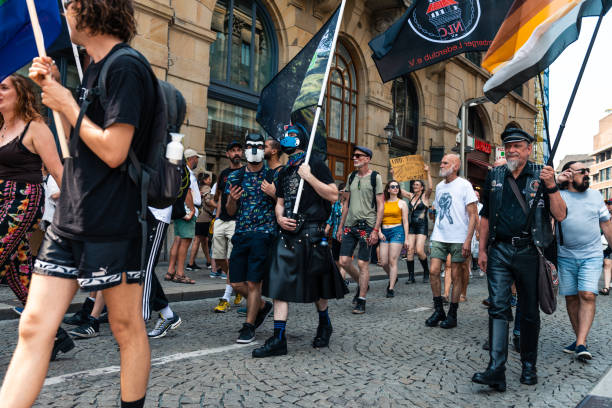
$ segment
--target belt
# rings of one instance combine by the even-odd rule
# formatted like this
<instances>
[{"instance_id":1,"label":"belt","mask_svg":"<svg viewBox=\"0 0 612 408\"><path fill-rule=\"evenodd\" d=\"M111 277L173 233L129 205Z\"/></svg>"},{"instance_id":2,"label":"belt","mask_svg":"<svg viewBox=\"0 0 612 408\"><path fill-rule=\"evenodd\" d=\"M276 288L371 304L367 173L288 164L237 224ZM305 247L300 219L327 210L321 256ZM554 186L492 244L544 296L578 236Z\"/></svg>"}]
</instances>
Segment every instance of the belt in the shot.
<instances>
[{"instance_id":1,"label":"belt","mask_svg":"<svg viewBox=\"0 0 612 408\"><path fill-rule=\"evenodd\" d=\"M495 242L500 242L507 243L517 248L521 248L529 246L534 244L533 243L532 239L529 235L528 237L495 237Z\"/></svg>"}]
</instances>

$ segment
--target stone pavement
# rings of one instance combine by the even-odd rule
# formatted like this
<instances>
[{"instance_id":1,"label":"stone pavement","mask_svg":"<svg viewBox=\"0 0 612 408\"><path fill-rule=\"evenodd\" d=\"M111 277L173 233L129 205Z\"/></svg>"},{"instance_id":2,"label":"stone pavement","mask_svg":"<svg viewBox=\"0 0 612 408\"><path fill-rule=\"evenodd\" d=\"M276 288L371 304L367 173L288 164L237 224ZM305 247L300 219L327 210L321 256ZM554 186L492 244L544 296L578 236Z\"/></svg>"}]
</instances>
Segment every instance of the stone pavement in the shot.
<instances>
[{"instance_id":1,"label":"stone pavement","mask_svg":"<svg viewBox=\"0 0 612 408\"><path fill-rule=\"evenodd\" d=\"M538 366L539 384L531 387L519 384L520 361L518 353L510 351L507 374L508 392L498 393L470 382L472 374L487 367L488 355L481 347L487 331L487 315L480 302L486 295L485 279L473 279L468 291L468 301L459 307L459 327L449 330L425 327L424 322L431 312L431 294L428 284L404 285L403 280L398 284L395 299L384 298L386 281L372 282L365 315L351 315L350 298L330 302L330 315L335 329L329 349L315 350L310 346L317 324L317 316L312 305L291 305L287 330L289 355L259 360L251 359L250 352L256 345L239 346L234 343L243 319L236 314L236 306L227 314L211 313L217 299L209 299L175 303L173 307L185 321L181 326L164 338L151 341L153 364L146 403L147 407L261 406L342 407L575 407L596 385L612 363L612 298L600 296L597 300L598 311L588 344L595 358L589 364L581 363L560 350L571 341L570 325L561 299L558 311L552 316L542 315L542 328ZM35 406L48 407L119 407L118 349L106 324L98 338L78 341L76 350L50 365L48 384L43 390ZM16 341L17 320L1 321L0 373L4 373ZM256 335L260 345L272 332L272 319L268 319ZM58 376L94 369L99 369L67 377Z\"/></svg>"}]
</instances>

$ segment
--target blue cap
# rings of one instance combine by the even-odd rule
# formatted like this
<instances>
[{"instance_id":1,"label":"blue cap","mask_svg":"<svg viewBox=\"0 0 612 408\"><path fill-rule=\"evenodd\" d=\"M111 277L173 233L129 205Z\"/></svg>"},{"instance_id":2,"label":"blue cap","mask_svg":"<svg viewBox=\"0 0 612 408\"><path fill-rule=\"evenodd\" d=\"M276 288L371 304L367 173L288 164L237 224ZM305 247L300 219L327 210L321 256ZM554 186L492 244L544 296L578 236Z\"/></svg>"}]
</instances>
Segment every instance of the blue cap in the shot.
<instances>
[{"instance_id":1,"label":"blue cap","mask_svg":"<svg viewBox=\"0 0 612 408\"><path fill-rule=\"evenodd\" d=\"M227 151L231 150L234 147L238 147L243 148L241 143L240 142L236 140L233 140L227 145L226 150Z\"/></svg>"},{"instance_id":2,"label":"blue cap","mask_svg":"<svg viewBox=\"0 0 612 408\"><path fill-rule=\"evenodd\" d=\"M358 150L364 153L371 159L373 155L372 151L368 148L361 146L355 146L353 149L353 153Z\"/></svg>"}]
</instances>

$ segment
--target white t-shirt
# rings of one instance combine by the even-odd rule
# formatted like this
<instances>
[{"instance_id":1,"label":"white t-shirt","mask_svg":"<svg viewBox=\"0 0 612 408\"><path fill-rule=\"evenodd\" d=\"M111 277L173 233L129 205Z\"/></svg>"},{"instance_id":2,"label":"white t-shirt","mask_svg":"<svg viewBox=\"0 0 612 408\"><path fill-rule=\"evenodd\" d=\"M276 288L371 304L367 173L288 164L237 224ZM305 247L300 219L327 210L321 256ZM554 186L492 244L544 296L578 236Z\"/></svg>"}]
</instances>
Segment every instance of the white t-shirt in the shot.
<instances>
[{"instance_id":1,"label":"white t-shirt","mask_svg":"<svg viewBox=\"0 0 612 408\"><path fill-rule=\"evenodd\" d=\"M459 177L447 184L444 180L436 186L435 195L435 199L433 204L436 210L436 218L431 240L446 243L464 243L467 236L469 221L469 217L466 206L471 203L474 203L478 201L472 186L470 182Z\"/></svg>"},{"instance_id":2,"label":"white t-shirt","mask_svg":"<svg viewBox=\"0 0 612 408\"><path fill-rule=\"evenodd\" d=\"M61 191L53 177L49 175L46 182L44 186L45 190L45 202L44 211L43 215L42 220L47 221L50 223L52 222L55 210L56 204L57 199L52 199L51 196Z\"/></svg>"},{"instance_id":3,"label":"white t-shirt","mask_svg":"<svg viewBox=\"0 0 612 408\"><path fill-rule=\"evenodd\" d=\"M210 193L213 198L216 193L217 187L217 183L215 182L212 187ZM216 206L213 211L213 217L216 217L216 210L217 212Z\"/></svg>"}]
</instances>

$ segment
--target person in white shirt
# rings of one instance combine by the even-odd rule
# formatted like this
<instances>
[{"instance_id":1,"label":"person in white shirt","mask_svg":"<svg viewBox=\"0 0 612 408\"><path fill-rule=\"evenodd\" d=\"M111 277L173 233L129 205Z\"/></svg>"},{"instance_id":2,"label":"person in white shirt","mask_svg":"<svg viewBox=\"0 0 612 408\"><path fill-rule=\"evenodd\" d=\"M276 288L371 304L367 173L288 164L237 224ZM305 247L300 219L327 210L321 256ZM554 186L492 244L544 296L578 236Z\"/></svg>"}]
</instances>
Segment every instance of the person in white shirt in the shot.
<instances>
[{"instance_id":1,"label":"person in white shirt","mask_svg":"<svg viewBox=\"0 0 612 408\"><path fill-rule=\"evenodd\" d=\"M435 327L440 323L440 327L448 329L457 326L457 310L463 282L462 271L465 260L470 254L472 237L475 229L477 214L477 198L470 182L458 176L461 162L458 156L453 154L446 154L440 164L440 176L445 179L436 186L434 205L436 209L436 216L434 228L431 238L431 252L430 281L435 308L434 312L426 321L426 326ZM449 254L451 255L452 267L452 282L451 303L447 316L444 310L441 292L440 274L441 266Z\"/></svg>"}]
</instances>

